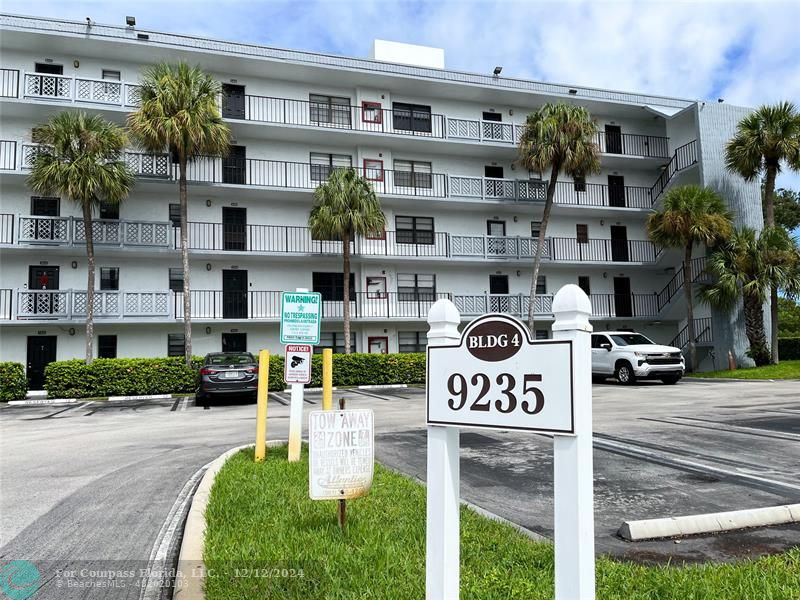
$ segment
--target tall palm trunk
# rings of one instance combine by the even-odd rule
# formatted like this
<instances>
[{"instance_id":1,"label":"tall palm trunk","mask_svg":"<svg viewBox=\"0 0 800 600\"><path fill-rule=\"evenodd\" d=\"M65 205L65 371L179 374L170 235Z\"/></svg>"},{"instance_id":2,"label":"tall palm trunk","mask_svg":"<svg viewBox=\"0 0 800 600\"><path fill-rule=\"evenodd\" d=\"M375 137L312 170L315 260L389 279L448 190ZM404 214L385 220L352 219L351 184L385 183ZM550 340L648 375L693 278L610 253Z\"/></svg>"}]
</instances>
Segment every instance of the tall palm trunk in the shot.
<instances>
[{"instance_id":1,"label":"tall palm trunk","mask_svg":"<svg viewBox=\"0 0 800 600\"><path fill-rule=\"evenodd\" d=\"M685 249L685 253L683 266L684 274L684 289L686 297L687 309L687 323L688 343L689 357L688 372L694 372L697 368L696 343L696 336L694 319L693 314L693 301L694 303L693 290L692 255L692 243L688 243Z\"/></svg>"},{"instance_id":2,"label":"tall palm trunk","mask_svg":"<svg viewBox=\"0 0 800 600\"><path fill-rule=\"evenodd\" d=\"M342 236L343 250L343 331L345 354L351 354L350 331L350 237L349 232Z\"/></svg>"},{"instance_id":3,"label":"tall palm trunk","mask_svg":"<svg viewBox=\"0 0 800 600\"><path fill-rule=\"evenodd\" d=\"M758 367L769 363L770 356L768 348L764 326L763 307L762 303L759 299L745 294L744 299L745 330L750 346L750 354Z\"/></svg>"},{"instance_id":4,"label":"tall palm trunk","mask_svg":"<svg viewBox=\"0 0 800 600\"><path fill-rule=\"evenodd\" d=\"M190 277L188 242L188 200L187 177L187 161L185 157L181 157L179 161L179 187L180 209L180 241L183 276L183 305L185 352L186 365L191 367L192 355L191 312Z\"/></svg>"},{"instance_id":5,"label":"tall palm trunk","mask_svg":"<svg viewBox=\"0 0 800 600\"><path fill-rule=\"evenodd\" d=\"M546 200L538 237L536 251L534 258L528 313L528 328L532 337L535 337L534 326L535 303L537 283L543 249L546 237L546 231L554 201L558 174L560 171L560 164L554 163L551 170L551 174L547 189Z\"/></svg>"},{"instance_id":6,"label":"tall palm trunk","mask_svg":"<svg viewBox=\"0 0 800 600\"><path fill-rule=\"evenodd\" d=\"M778 324L778 290L777 286L772 286L770 294L770 323L771 327L770 336L771 358L773 363L779 364ZM775 226L774 197L775 182L777 173L777 165L768 165L766 169L764 196L766 219L766 225L771 227Z\"/></svg>"},{"instance_id":7,"label":"tall palm trunk","mask_svg":"<svg viewBox=\"0 0 800 600\"><path fill-rule=\"evenodd\" d=\"M82 207L84 231L87 259L87 283L85 333L86 337L85 342L85 358L86 364L90 364L93 360L93 345L94 331L93 324L94 308L95 286L95 260L93 242L92 215L92 208L90 204L84 203Z\"/></svg>"}]
</instances>

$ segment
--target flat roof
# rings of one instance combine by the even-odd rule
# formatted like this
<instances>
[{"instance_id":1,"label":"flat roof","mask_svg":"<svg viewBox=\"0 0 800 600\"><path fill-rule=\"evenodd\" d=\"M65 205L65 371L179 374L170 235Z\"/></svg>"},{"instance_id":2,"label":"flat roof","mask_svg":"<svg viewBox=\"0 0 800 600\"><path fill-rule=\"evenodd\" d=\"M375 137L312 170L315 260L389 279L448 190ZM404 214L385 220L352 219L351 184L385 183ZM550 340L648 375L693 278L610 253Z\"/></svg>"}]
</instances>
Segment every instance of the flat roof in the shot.
<instances>
[{"instance_id":1,"label":"flat roof","mask_svg":"<svg viewBox=\"0 0 800 600\"><path fill-rule=\"evenodd\" d=\"M84 21L77 21L0 13L0 29L45 33L64 36L146 43L187 50L206 51L244 57L344 69L369 73L404 76L419 79L498 88L510 91L528 92L566 96L577 99L586 99L643 105L656 105L682 109L696 102L696 100L603 89L583 86L551 83L453 70L397 64L368 59L288 49L181 34L167 33L135 27L107 25L92 22L91 27ZM137 34L147 34L148 40L139 40Z\"/></svg>"}]
</instances>

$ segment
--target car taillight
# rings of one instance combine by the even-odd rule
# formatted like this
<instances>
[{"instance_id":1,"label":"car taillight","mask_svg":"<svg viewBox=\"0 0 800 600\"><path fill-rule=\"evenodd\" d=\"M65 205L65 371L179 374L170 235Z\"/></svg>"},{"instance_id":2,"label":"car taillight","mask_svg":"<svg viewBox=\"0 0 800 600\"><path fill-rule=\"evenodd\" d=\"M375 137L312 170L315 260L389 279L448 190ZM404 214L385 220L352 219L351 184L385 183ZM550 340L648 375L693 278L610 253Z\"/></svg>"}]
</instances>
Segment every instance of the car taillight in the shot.
<instances>
[{"instance_id":1,"label":"car taillight","mask_svg":"<svg viewBox=\"0 0 800 600\"><path fill-rule=\"evenodd\" d=\"M258 367L251 367L246 370L247 373L253 374L257 374L259 371Z\"/></svg>"},{"instance_id":2,"label":"car taillight","mask_svg":"<svg viewBox=\"0 0 800 600\"><path fill-rule=\"evenodd\" d=\"M207 368L203 367L205 368L201 368L200 373L202 375L214 375L218 373L218 371L213 369Z\"/></svg>"}]
</instances>

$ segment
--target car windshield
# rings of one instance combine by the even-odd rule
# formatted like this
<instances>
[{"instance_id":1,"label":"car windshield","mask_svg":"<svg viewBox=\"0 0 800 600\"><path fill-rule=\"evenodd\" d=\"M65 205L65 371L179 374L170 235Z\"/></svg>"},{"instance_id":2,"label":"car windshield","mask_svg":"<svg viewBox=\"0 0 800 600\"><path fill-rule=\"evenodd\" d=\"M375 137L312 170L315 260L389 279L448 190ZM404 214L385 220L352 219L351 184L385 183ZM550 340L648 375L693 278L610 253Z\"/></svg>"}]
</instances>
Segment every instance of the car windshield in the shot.
<instances>
[{"instance_id":1,"label":"car windshield","mask_svg":"<svg viewBox=\"0 0 800 600\"><path fill-rule=\"evenodd\" d=\"M653 345L654 343L643 335L636 333L631 333L627 334L613 334L611 337L617 346L636 345Z\"/></svg>"},{"instance_id":2,"label":"car windshield","mask_svg":"<svg viewBox=\"0 0 800 600\"><path fill-rule=\"evenodd\" d=\"M207 365L222 366L232 366L250 364L254 362L254 359L252 355L248 353L237 353L233 354L216 354L208 355L205 362Z\"/></svg>"}]
</instances>

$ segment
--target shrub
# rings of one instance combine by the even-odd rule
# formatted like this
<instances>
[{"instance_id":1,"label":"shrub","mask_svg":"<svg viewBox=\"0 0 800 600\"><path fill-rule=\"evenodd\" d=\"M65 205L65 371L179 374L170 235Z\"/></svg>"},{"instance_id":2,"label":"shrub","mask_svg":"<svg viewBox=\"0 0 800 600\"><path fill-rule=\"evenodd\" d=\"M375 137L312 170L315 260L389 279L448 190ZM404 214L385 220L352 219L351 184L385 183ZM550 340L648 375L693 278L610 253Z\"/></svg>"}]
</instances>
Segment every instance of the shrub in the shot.
<instances>
[{"instance_id":1,"label":"shrub","mask_svg":"<svg viewBox=\"0 0 800 600\"><path fill-rule=\"evenodd\" d=\"M138 395L195 392L197 385L197 370L202 361L201 357L195 357L195 366L186 368L182 358L159 358L145 359L139 358L97 359L90 365L79 359L49 363L45 372L45 387L50 397L99 397L117 395ZM412 354L333 354L333 385L338 386L349 386L374 384L423 383L425 379L425 353ZM286 385L283 380L284 368L284 356L274 352L270 357L269 390L278 391L285 389ZM312 355L312 387L322 386L322 355Z\"/></svg>"},{"instance_id":2,"label":"shrub","mask_svg":"<svg viewBox=\"0 0 800 600\"><path fill-rule=\"evenodd\" d=\"M196 357L194 366L188 368L181 357L168 358L132 358L96 359L89 366L81 359L52 362L45 369L45 387L50 397L96 397L100 396L181 393L193 393L197 386L197 371L201 359Z\"/></svg>"},{"instance_id":3,"label":"shrub","mask_svg":"<svg viewBox=\"0 0 800 600\"><path fill-rule=\"evenodd\" d=\"M800 337L784 337L778 339L779 356L781 360L800 360Z\"/></svg>"},{"instance_id":4,"label":"shrub","mask_svg":"<svg viewBox=\"0 0 800 600\"><path fill-rule=\"evenodd\" d=\"M14 362L0 362L0 401L6 402L12 400L24 399L26 395L28 387L23 364Z\"/></svg>"}]
</instances>

